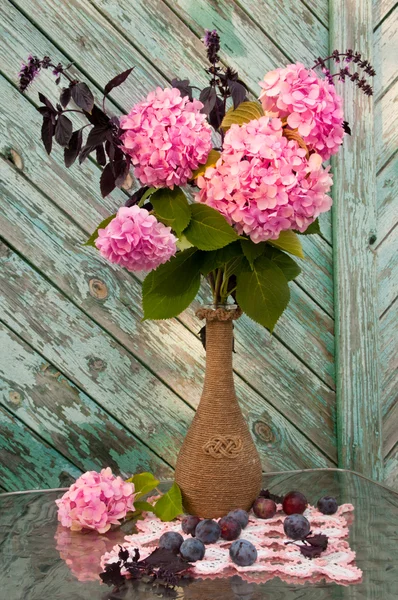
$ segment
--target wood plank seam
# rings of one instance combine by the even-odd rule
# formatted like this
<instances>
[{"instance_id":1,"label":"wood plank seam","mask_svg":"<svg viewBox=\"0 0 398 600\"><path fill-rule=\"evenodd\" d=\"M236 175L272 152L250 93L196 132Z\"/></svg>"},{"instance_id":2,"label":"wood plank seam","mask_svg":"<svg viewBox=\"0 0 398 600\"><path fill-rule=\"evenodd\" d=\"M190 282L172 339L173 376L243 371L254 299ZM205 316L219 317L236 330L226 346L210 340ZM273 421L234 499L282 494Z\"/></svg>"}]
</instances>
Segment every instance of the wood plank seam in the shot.
<instances>
[{"instance_id":1,"label":"wood plank seam","mask_svg":"<svg viewBox=\"0 0 398 600\"><path fill-rule=\"evenodd\" d=\"M8 407L7 407L2 403L1 405L5 413L9 415L14 419L20 423L29 431L32 436L37 438L43 445L52 449L53 450L73 467L78 470L82 472L79 466L78 466L69 458L62 453L59 448L55 448L53 445L43 438L41 434L33 430L29 425L25 423L18 417L10 411Z\"/></svg>"},{"instance_id":2,"label":"wood plank seam","mask_svg":"<svg viewBox=\"0 0 398 600\"><path fill-rule=\"evenodd\" d=\"M158 454L154 449L150 447L144 439L142 439L124 423L117 418L117 416L111 414L106 407L99 404L87 391L82 389L78 382L74 381L73 384L80 392L82 392L103 411L125 429L136 439L152 453L169 467L173 469L173 466L163 457ZM59 371L61 375L67 379L69 379L68 375L63 372L59 367L54 365L50 360L41 353L39 349L31 345L27 340L22 338L17 331L15 331L9 323L6 323L0 316L0 323L9 330L19 339L36 353L51 366ZM13 415L12 411L2 403L3 406ZM53 445L47 441L43 438L44 441L49 445ZM22 422L24 421L15 415L14 416ZM24 423L26 427L30 428L30 426ZM3 241L4 244L10 247L7 243ZM53 448L58 451L57 448Z\"/></svg>"},{"instance_id":3,"label":"wood plank seam","mask_svg":"<svg viewBox=\"0 0 398 600\"><path fill-rule=\"evenodd\" d=\"M377 480L383 477L382 438L378 352L378 336L379 324L377 306L376 258L369 246L368 241L376 228L376 208L373 123L373 104L352 86L346 86L341 90L345 101L347 121L356 123L356 133L333 160L335 173L333 223L333 239L335 264L336 342L336 388L339 465L362 473ZM372 63L372 0L350 0L330 0L330 43L333 48L357 47ZM344 237L347 227L352 233L351 239Z\"/></svg>"}]
</instances>

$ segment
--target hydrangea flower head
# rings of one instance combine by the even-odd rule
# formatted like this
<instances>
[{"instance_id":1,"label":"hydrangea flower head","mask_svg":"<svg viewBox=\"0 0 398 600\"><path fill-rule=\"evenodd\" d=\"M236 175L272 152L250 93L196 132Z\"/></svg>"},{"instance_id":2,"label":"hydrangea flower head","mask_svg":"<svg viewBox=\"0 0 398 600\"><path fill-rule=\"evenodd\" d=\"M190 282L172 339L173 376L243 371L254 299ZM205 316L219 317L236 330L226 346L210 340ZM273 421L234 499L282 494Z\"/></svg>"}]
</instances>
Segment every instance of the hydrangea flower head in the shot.
<instances>
[{"instance_id":1,"label":"hydrangea flower head","mask_svg":"<svg viewBox=\"0 0 398 600\"><path fill-rule=\"evenodd\" d=\"M145 209L135 205L131 207L123 207L119 209L114 219L103 229L99 229L95 244L102 256L111 262L118 264L131 271L149 271L168 261L177 251L176 243L177 239L171 232L171 228L166 226L159 221Z\"/></svg>"},{"instance_id":2,"label":"hydrangea flower head","mask_svg":"<svg viewBox=\"0 0 398 600\"><path fill-rule=\"evenodd\" d=\"M125 152L130 155L135 166L135 175L143 185L158 187L171 187L186 184L200 164L204 164L211 149L211 130L206 121L206 116L200 112L204 104L197 100L190 101L188 97L183 97L177 88L158 88L149 94L146 100L135 105L128 115L121 117L120 124L125 132L122 137Z\"/></svg>"},{"instance_id":3,"label":"hydrangea flower head","mask_svg":"<svg viewBox=\"0 0 398 600\"><path fill-rule=\"evenodd\" d=\"M318 78L315 71L306 69L300 62L283 68L279 68L266 74L260 85L263 89L259 97L267 114L282 118L287 117L287 123L293 129L297 128L310 150L314 150L325 160L329 159L331 155L337 153L345 135L343 123L342 98L338 95L333 84L325 79Z\"/></svg>"},{"instance_id":4,"label":"hydrangea flower head","mask_svg":"<svg viewBox=\"0 0 398 600\"><path fill-rule=\"evenodd\" d=\"M277 239L282 231L290 229L304 231L320 214L330 208L332 201L326 194L330 189L332 181L328 169L323 169L321 156L313 153L308 160L306 151L294 140L289 140L283 136L282 121L278 118L262 117L241 126L232 125L225 136L223 152L215 166L207 169L197 181L200 191L196 196L197 201L208 204L222 213L239 234L246 234L256 243L270 239Z\"/></svg>"},{"instance_id":5,"label":"hydrangea flower head","mask_svg":"<svg viewBox=\"0 0 398 600\"><path fill-rule=\"evenodd\" d=\"M127 512L134 510L133 502L134 498L134 484L125 482L120 476L114 476L109 467L99 472L89 471L80 476L76 481L62 497L56 501L58 508L58 519L62 525L69 528L73 531L80 531L84 529L89 529L104 533L109 530L112 524L120 525L120 520L125 518Z\"/></svg>"}]
</instances>

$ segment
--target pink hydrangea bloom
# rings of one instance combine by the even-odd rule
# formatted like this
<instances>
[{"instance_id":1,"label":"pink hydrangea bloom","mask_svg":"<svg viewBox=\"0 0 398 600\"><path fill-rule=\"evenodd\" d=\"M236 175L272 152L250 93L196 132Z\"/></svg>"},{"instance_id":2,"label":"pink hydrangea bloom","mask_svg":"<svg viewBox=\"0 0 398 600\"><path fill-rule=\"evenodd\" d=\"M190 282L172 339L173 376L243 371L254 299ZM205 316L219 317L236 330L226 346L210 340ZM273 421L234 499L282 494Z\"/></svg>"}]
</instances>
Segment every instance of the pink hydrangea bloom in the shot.
<instances>
[{"instance_id":1,"label":"pink hydrangea bloom","mask_svg":"<svg viewBox=\"0 0 398 600\"><path fill-rule=\"evenodd\" d=\"M134 484L125 482L120 476L114 476L109 467L99 472L89 471L80 476L76 481L62 497L56 501L58 508L58 519L62 525L69 528L73 531L79 531L85 529L91 529L103 533L109 530L112 524L120 525L120 520L125 518L127 512L134 510Z\"/></svg>"},{"instance_id":2,"label":"pink hydrangea bloom","mask_svg":"<svg viewBox=\"0 0 398 600\"><path fill-rule=\"evenodd\" d=\"M143 184L156 187L171 187L186 184L200 164L204 164L211 149L211 130L206 121L206 116L200 112L203 105L199 100L189 101L188 97L182 97L179 90L175 88L158 88L148 95L146 100L134 106L128 115L121 117L121 126L126 132L122 137L125 151L130 155L135 166L135 175Z\"/></svg>"},{"instance_id":3,"label":"pink hydrangea bloom","mask_svg":"<svg viewBox=\"0 0 398 600\"><path fill-rule=\"evenodd\" d=\"M223 151L216 165L207 169L204 175L198 178L197 184L201 191L196 195L196 200L207 204L221 212L240 234L246 234L256 243L270 239L277 239L283 230L293 229L303 231L322 213L330 208L332 201L327 195L332 183L329 169L322 169L322 158L317 154L313 154L307 160L306 151L295 141L283 137L282 121L278 118L263 117L241 126L232 125L225 137Z\"/></svg>"},{"instance_id":4,"label":"pink hydrangea bloom","mask_svg":"<svg viewBox=\"0 0 398 600\"><path fill-rule=\"evenodd\" d=\"M260 97L264 110L271 116L287 117L287 122L290 127L298 130L310 150L315 150L325 161L332 155L337 153L344 137L342 99L337 93L334 86L325 79L318 78L315 72L307 69L300 63L289 65L285 68L279 68L266 74L260 85L263 89Z\"/></svg>"},{"instance_id":5,"label":"pink hydrangea bloom","mask_svg":"<svg viewBox=\"0 0 398 600\"><path fill-rule=\"evenodd\" d=\"M103 229L99 229L95 244L101 254L112 263L116 263L131 271L149 271L168 261L177 251L176 244L177 238L171 233L171 229L160 222L145 209L136 205L131 207L123 207L119 209L114 219Z\"/></svg>"}]
</instances>

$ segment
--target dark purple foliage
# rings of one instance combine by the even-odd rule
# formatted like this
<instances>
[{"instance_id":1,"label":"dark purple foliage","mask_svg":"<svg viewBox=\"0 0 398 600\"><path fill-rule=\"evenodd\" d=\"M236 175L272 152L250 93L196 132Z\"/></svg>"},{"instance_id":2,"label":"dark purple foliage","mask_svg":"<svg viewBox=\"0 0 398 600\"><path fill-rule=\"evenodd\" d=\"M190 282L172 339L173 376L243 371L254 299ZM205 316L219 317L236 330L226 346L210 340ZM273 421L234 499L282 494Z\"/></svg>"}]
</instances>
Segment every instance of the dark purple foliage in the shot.
<instances>
[{"instance_id":1,"label":"dark purple foliage","mask_svg":"<svg viewBox=\"0 0 398 600\"><path fill-rule=\"evenodd\" d=\"M130 74L134 68L134 67L131 68L117 75L107 83L104 89L104 91L105 95L109 94L111 90L120 85L125 81Z\"/></svg>"},{"instance_id":2,"label":"dark purple foliage","mask_svg":"<svg viewBox=\"0 0 398 600\"><path fill-rule=\"evenodd\" d=\"M65 166L68 168L74 163L81 149L83 136L82 133L82 128L73 132L68 144L64 151L64 158Z\"/></svg>"}]
</instances>

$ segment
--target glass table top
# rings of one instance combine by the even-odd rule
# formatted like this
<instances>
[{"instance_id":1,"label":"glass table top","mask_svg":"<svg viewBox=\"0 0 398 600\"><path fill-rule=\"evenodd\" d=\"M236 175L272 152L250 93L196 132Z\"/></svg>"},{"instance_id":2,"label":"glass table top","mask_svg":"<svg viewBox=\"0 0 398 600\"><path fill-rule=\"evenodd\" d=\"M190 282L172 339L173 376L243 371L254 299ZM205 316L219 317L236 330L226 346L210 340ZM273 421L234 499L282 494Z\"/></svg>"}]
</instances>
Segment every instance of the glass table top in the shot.
<instances>
[{"instance_id":1,"label":"glass table top","mask_svg":"<svg viewBox=\"0 0 398 600\"><path fill-rule=\"evenodd\" d=\"M0 598L6 600L115 600L120 599L153 600L164 597L192 600L329 600L398 600L398 494L352 472L327 469L264 475L264 487L279 495L292 490L299 490L305 494L312 505L323 495L334 495L340 503L351 503L355 505L354 519L350 526L350 547L357 552L356 565L363 570L362 583L345 586L331 582L303 583L288 583L276 577L261 584L244 582L239 576L216 579L196 579L180 586L170 595L141 582L118 591L101 583L98 576L100 557L132 531L132 523L126 522L122 528L103 535L74 533L58 525L55 499L63 494L62 490L53 491L0 494Z\"/></svg>"}]
</instances>

